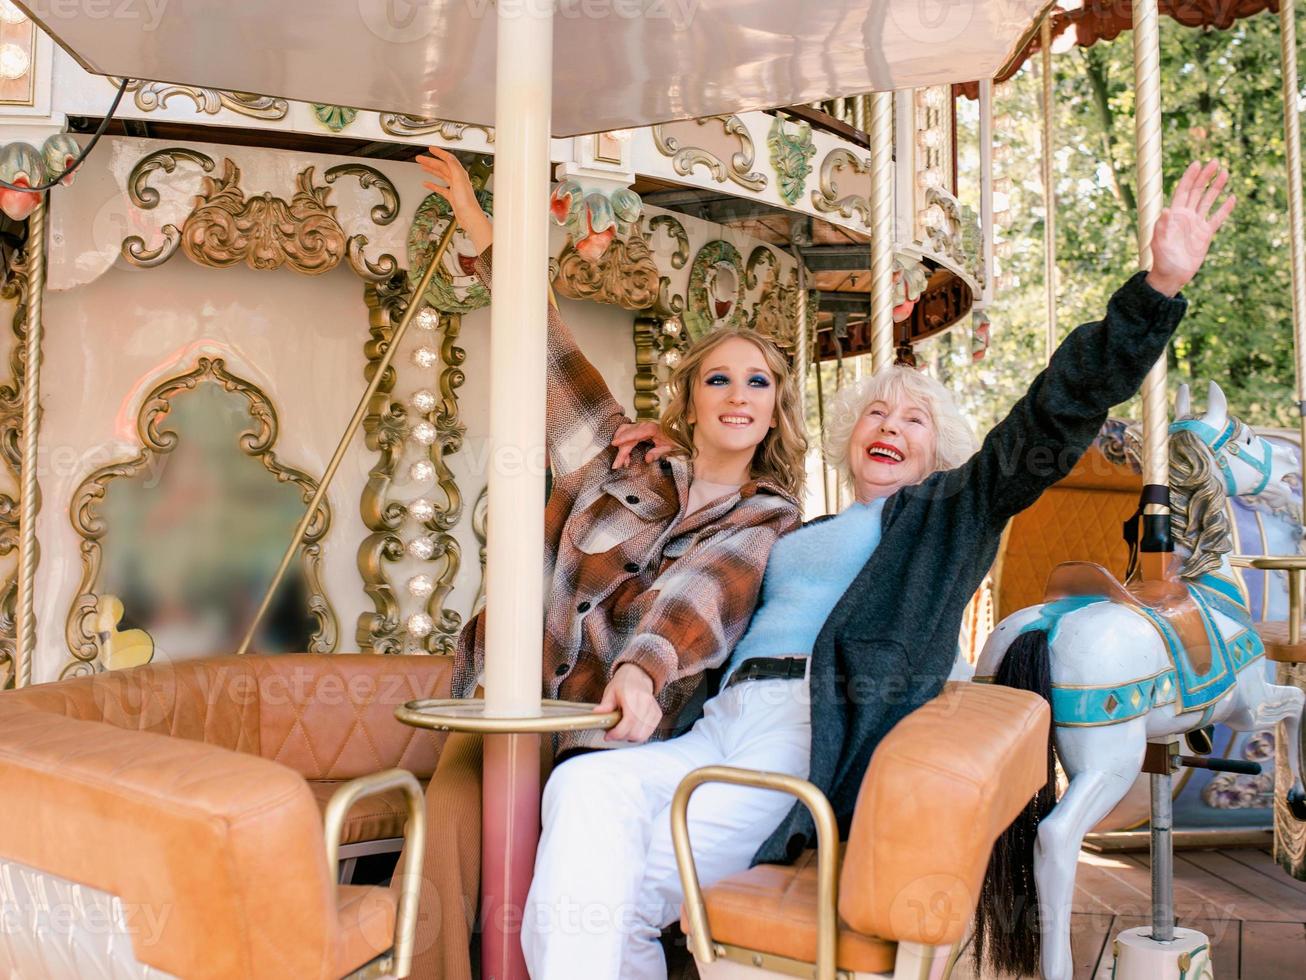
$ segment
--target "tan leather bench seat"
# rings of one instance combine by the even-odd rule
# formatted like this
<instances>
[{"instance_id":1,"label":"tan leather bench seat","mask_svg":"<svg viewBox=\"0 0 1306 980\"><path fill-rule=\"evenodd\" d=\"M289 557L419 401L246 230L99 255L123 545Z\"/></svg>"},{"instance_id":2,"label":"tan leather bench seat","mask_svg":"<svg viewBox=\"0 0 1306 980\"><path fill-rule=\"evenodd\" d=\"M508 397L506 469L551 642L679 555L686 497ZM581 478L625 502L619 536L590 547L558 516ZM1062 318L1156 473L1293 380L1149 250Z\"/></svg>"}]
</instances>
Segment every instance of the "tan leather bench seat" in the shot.
<instances>
[{"instance_id":1,"label":"tan leather bench seat","mask_svg":"<svg viewBox=\"0 0 1306 980\"><path fill-rule=\"evenodd\" d=\"M402 837L406 817L406 809L403 794L397 789L375 796L361 798L352 808L342 825L341 845ZM332 796L347 780L308 780L308 786L320 811L324 812ZM419 779L424 792L430 779Z\"/></svg>"},{"instance_id":2,"label":"tan leather bench seat","mask_svg":"<svg viewBox=\"0 0 1306 980\"><path fill-rule=\"evenodd\" d=\"M994 841L1046 781L1050 708L1040 696L989 684L953 682L937 697L901 720L878 745L862 783L839 874L837 966L844 969L869 973L893 972L897 942L943 947L960 941L973 914ZM759 865L703 890L712 941L812 963L817 947L818 896L815 851L807 851L794 866Z\"/></svg>"},{"instance_id":3,"label":"tan leather bench seat","mask_svg":"<svg viewBox=\"0 0 1306 980\"><path fill-rule=\"evenodd\" d=\"M337 887L337 919L341 932L336 948L335 974L343 977L375 958L377 949L384 949L389 943L394 931L397 908L394 894L390 889L365 886L342 885Z\"/></svg>"},{"instance_id":4,"label":"tan leather bench seat","mask_svg":"<svg viewBox=\"0 0 1306 980\"><path fill-rule=\"evenodd\" d=\"M810 963L815 962L817 946L817 869L814 851L807 851L793 866L759 865L708 889L705 896L712 936L715 941ZM896 944L857 933L841 922L837 948L837 968L855 972L893 972Z\"/></svg>"}]
</instances>

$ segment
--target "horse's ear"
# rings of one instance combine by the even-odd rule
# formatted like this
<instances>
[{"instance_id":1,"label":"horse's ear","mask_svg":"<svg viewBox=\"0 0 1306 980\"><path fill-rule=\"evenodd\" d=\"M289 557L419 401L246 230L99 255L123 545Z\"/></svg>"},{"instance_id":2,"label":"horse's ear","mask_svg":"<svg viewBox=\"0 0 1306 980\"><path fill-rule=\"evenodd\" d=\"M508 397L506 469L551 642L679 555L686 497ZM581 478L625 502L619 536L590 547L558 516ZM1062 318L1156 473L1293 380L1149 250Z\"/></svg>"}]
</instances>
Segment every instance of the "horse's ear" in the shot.
<instances>
[{"instance_id":1,"label":"horse's ear","mask_svg":"<svg viewBox=\"0 0 1306 980\"><path fill-rule=\"evenodd\" d=\"M1216 382L1210 381L1208 392L1208 404L1204 419L1211 426L1218 431L1223 429L1228 420L1228 405L1226 396Z\"/></svg>"},{"instance_id":2,"label":"horse's ear","mask_svg":"<svg viewBox=\"0 0 1306 980\"><path fill-rule=\"evenodd\" d=\"M1191 414L1191 398L1189 386L1185 383L1179 386L1176 394L1174 416L1177 419L1181 419Z\"/></svg>"}]
</instances>

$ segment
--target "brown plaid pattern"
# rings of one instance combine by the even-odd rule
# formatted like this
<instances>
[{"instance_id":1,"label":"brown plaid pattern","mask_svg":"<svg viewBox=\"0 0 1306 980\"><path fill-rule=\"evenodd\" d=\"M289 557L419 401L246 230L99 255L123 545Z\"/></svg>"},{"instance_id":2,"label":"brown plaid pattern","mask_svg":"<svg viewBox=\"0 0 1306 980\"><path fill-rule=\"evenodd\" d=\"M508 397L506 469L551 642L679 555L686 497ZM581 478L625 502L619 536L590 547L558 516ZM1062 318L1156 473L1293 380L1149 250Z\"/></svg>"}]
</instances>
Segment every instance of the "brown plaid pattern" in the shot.
<instances>
[{"instance_id":1,"label":"brown plaid pattern","mask_svg":"<svg viewBox=\"0 0 1306 980\"><path fill-rule=\"evenodd\" d=\"M628 469L612 472L612 436L628 419L553 307L548 315L548 372L547 438L554 483L546 509L545 610L542 696L595 703L619 665L633 662L650 674L664 715L655 738L669 738L691 725L702 702L704 671L721 665L745 631L757 599L769 551L777 538L801 523L797 501L770 481L751 481L734 494L685 515L692 468L683 457L647 464L638 448ZM457 646L453 683L453 696L470 697L484 668L484 613L467 623ZM603 743L601 732L560 735L557 749ZM491 286L490 250L478 260L478 275Z\"/></svg>"}]
</instances>

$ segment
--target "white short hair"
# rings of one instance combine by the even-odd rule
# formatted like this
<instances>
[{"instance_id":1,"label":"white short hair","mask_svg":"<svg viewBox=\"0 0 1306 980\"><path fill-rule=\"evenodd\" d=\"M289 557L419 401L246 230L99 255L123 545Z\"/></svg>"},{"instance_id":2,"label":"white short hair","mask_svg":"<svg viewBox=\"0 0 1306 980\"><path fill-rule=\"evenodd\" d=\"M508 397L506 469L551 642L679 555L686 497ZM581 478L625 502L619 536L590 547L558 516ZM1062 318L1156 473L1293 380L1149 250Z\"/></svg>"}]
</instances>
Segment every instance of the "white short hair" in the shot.
<instances>
[{"instance_id":1,"label":"white short hair","mask_svg":"<svg viewBox=\"0 0 1306 980\"><path fill-rule=\"evenodd\" d=\"M926 411L933 425L935 440L935 455L931 472L956 468L968 460L978 448L978 442L972 429L961 413L951 392L937 380L911 367L891 364L861 383L841 390L827 407L824 453L827 461L847 485L853 486L847 457L853 430L869 404L878 400L892 405L906 397Z\"/></svg>"}]
</instances>

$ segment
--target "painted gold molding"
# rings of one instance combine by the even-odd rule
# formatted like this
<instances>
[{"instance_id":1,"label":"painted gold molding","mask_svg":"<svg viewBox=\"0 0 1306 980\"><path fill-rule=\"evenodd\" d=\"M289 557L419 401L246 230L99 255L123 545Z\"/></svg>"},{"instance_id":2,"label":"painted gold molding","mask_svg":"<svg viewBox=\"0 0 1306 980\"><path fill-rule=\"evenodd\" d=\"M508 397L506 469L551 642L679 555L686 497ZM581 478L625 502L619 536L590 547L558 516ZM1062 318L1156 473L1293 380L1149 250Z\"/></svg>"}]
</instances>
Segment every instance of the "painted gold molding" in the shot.
<instances>
[{"instance_id":1,"label":"painted gold molding","mask_svg":"<svg viewBox=\"0 0 1306 980\"><path fill-rule=\"evenodd\" d=\"M682 223L675 216L668 214L653 216L649 221L647 240L651 241L653 236L660 230L664 230L677 246L670 258L672 268L676 270L682 269L688 263L690 256L690 248L688 235ZM683 295L671 293L671 278L666 276L660 276L658 296L652 308L662 317L679 317L685 310L685 301Z\"/></svg>"},{"instance_id":2,"label":"painted gold molding","mask_svg":"<svg viewBox=\"0 0 1306 980\"><path fill-rule=\"evenodd\" d=\"M0 298L16 302L11 327L14 339L9 359L10 379L0 387L0 457L15 480L14 494L0 493L0 557L15 553L18 549L19 531L18 481L21 474L19 440L24 418L24 385L26 361L26 334L28 271L26 253L14 253L10 261L9 275L0 286ZM16 565L0 584L0 690L12 687L16 678L18 569Z\"/></svg>"},{"instance_id":3,"label":"painted gold molding","mask_svg":"<svg viewBox=\"0 0 1306 980\"><path fill-rule=\"evenodd\" d=\"M418 526L434 547L427 561L440 564L425 610L436 627L422 642L428 653L452 654L462 622L458 613L444 607L461 564L461 549L451 532L461 518L463 507L461 491L445 457L461 450L466 427L460 419L457 391L464 382L465 350L457 345L462 320L459 314L443 314L438 404L428 415L410 417L408 406L392 399L398 373L392 368L382 380L363 420L366 446L378 455L362 495L359 511L369 532L358 551L358 568L374 610L359 615L355 637L360 649L383 653L404 653L404 625L397 593L386 573L386 566L405 557L405 543L399 532L408 516L407 507L390 496L410 428L421 420L434 424L437 435L427 454L435 469L434 517ZM369 311L370 338L365 347L367 377L372 377L409 300L405 277L401 272L386 282L365 287L365 298Z\"/></svg>"},{"instance_id":4,"label":"painted gold molding","mask_svg":"<svg viewBox=\"0 0 1306 980\"><path fill-rule=\"evenodd\" d=\"M739 140L740 148L732 154L727 164L709 150L699 147L682 145L678 137L666 132L668 124L651 126L652 137L657 148L663 155L671 158L673 168L677 174L688 177L697 166L703 166L717 183L723 183L729 180L750 191L760 191L768 184L768 177L763 173L752 170L756 155L754 142L745 124L738 115L721 115L692 120L697 126L719 123L726 134Z\"/></svg>"},{"instance_id":5,"label":"painted gold molding","mask_svg":"<svg viewBox=\"0 0 1306 980\"><path fill-rule=\"evenodd\" d=\"M215 89L148 81L132 80L125 90L132 93L136 107L143 112L150 112L166 107L169 101L176 97L188 98L195 104L197 113L216 114L224 108L244 116L267 120L281 120L288 114L289 102L284 99L248 93L224 91ZM121 78L106 76L106 80L116 89L122 82Z\"/></svg>"},{"instance_id":6,"label":"painted gold molding","mask_svg":"<svg viewBox=\"0 0 1306 980\"><path fill-rule=\"evenodd\" d=\"M273 450L279 427L276 411L267 395L253 384L227 371L222 359L201 357L194 369L159 383L143 401L136 424L142 448L134 458L100 467L83 480L71 498L69 516L73 528L81 540L83 572L78 594L71 603L66 622L66 641L73 658L61 672L61 678L92 673L99 650L94 631L100 598L97 591L102 559L101 540L109 528L99 510L112 480L136 475L156 457L169 453L178 445L178 433L161 427L171 409L173 398L208 381L246 398L253 427L241 435L239 447L246 455L259 460L278 482L291 482L300 488L302 500L308 504L318 486L315 480L302 471L281 464ZM305 587L309 597L308 611L318 626L309 643L309 652L333 652L337 644L337 621L321 581L321 541L330 527L330 507L323 501L304 535L300 548Z\"/></svg>"},{"instance_id":7,"label":"painted gold molding","mask_svg":"<svg viewBox=\"0 0 1306 980\"><path fill-rule=\"evenodd\" d=\"M474 505L472 515L472 530L478 544L481 579L471 612L471 617L477 616L486 603L486 582L485 578L487 554L488 528L488 486L482 489Z\"/></svg>"},{"instance_id":8,"label":"painted gold molding","mask_svg":"<svg viewBox=\"0 0 1306 980\"><path fill-rule=\"evenodd\" d=\"M633 326L633 338L635 351L634 400L637 421L651 420L656 421L660 416L659 378L658 373L659 358L662 351L657 339L662 331L662 320L655 316L636 316Z\"/></svg>"},{"instance_id":9,"label":"painted gold molding","mask_svg":"<svg viewBox=\"0 0 1306 980\"><path fill-rule=\"evenodd\" d=\"M860 158L846 148L840 147L832 150L823 158L819 170L818 189L811 192L812 205L821 213L837 213L846 220L856 213L864 224L869 224L871 213L870 202L866 196L855 194L840 196L836 178L836 171L851 170L853 175L870 175L870 157Z\"/></svg>"},{"instance_id":10,"label":"painted gold molding","mask_svg":"<svg viewBox=\"0 0 1306 980\"><path fill-rule=\"evenodd\" d=\"M124 260L144 269L161 265L180 249L195 263L212 268L226 268L243 263L254 270L273 270L285 265L301 274L318 275L331 271L344 259L364 281L377 282L390 278L399 266L393 255L383 254L375 264L364 257L365 234L347 236L336 217L336 207L329 203L330 185L342 176L356 176L363 189L376 188L382 201L371 209L371 220L382 227L395 219L399 209L398 192L381 172L361 164L343 164L327 169L324 186L314 183L314 166L307 167L296 176L296 190L289 202L267 193L247 198L240 185L242 172L230 158L224 158L221 178L203 176L195 205L179 229L172 223L160 229L165 241L151 250L140 236L128 236L121 245ZM137 162L128 179L128 195L133 204L148 211L160 203L159 190L149 186L150 177L159 170L171 174L182 160L197 165L208 175L217 166L208 155L183 148L170 148L153 152Z\"/></svg>"},{"instance_id":11,"label":"painted gold molding","mask_svg":"<svg viewBox=\"0 0 1306 980\"><path fill-rule=\"evenodd\" d=\"M746 266L745 281L748 289L755 289L759 283L758 272L760 267L767 266L768 276L762 291L755 304L749 326L772 341L787 354L792 356L796 348L798 333L798 300L797 269L792 270L788 280L784 280L780 263L775 253L765 246L757 246L750 255Z\"/></svg>"},{"instance_id":12,"label":"painted gold molding","mask_svg":"<svg viewBox=\"0 0 1306 980\"><path fill-rule=\"evenodd\" d=\"M481 130L485 135L488 143L494 143L495 137L493 128L480 125L462 123L410 114L389 112L380 114L380 126L387 134L404 137L414 137L435 134L445 141L454 142L461 141L468 130Z\"/></svg>"},{"instance_id":13,"label":"painted gold molding","mask_svg":"<svg viewBox=\"0 0 1306 980\"><path fill-rule=\"evenodd\" d=\"M577 253L573 242L569 238L557 261L558 271L554 283L558 294L572 298L610 304L635 312L656 306L660 292L661 277L647 242L641 234L635 232L627 239L614 238L596 264Z\"/></svg>"}]
</instances>

